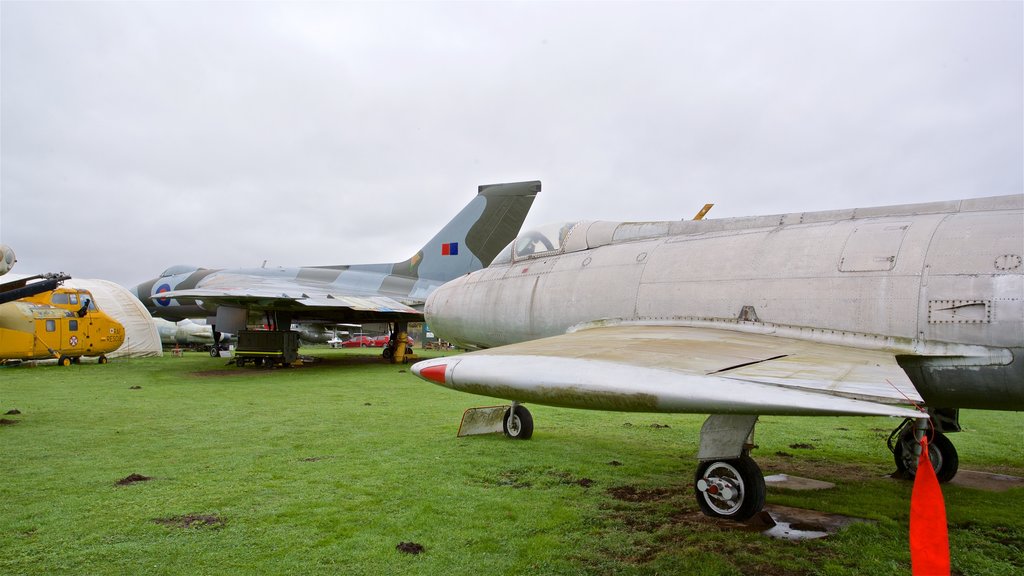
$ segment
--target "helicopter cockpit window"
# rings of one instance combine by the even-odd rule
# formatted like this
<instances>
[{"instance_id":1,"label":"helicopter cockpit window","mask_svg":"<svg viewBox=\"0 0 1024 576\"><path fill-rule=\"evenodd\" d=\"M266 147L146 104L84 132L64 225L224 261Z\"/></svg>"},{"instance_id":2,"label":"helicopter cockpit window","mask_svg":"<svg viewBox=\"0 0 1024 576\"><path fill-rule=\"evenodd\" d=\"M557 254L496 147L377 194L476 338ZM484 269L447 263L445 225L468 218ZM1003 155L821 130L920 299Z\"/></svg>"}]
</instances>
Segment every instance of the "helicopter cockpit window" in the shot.
<instances>
[{"instance_id":1,"label":"helicopter cockpit window","mask_svg":"<svg viewBox=\"0 0 1024 576\"><path fill-rule=\"evenodd\" d=\"M91 298L90 294L84 292L80 294L81 301L83 305L87 304L89 311L97 311L97 307L93 298Z\"/></svg>"},{"instance_id":2,"label":"helicopter cockpit window","mask_svg":"<svg viewBox=\"0 0 1024 576\"><path fill-rule=\"evenodd\" d=\"M549 224L523 233L514 241L514 258L518 260L553 253L560 251L566 237L576 222Z\"/></svg>"},{"instance_id":3,"label":"helicopter cockpit window","mask_svg":"<svg viewBox=\"0 0 1024 576\"><path fill-rule=\"evenodd\" d=\"M51 296L51 303L55 305L66 304L70 303L68 293L53 293Z\"/></svg>"},{"instance_id":4,"label":"helicopter cockpit window","mask_svg":"<svg viewBox=\"0 0 1024 576\"><path fill-rule=\"evenodd\" d=\"M78 303L78 294L74 293L72 293L68 295L68 303L72 305L77 305Z\"/></svg>"}]
</instances>

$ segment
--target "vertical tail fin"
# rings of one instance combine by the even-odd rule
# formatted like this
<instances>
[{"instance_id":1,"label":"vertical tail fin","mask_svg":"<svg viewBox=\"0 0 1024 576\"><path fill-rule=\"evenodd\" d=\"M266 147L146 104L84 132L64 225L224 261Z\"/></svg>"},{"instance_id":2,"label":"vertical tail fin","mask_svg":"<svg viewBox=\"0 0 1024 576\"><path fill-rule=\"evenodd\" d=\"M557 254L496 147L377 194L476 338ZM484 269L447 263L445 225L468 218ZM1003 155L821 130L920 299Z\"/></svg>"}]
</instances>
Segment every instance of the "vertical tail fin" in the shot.
<instances>
[{"instance_id":1,"label":"vertical tail fin","mask_svg":"<svg viewBox=\"0 0 1024 576\"><path fill-rule=\"evenodd\" d=\"M479 186L479 193L412 258L394 265L392 270L393 274L417 278L446 281L487 266L501 250L517 236L536 196L541 190L541 181L486 185Z\"/></svg>"}]
</instances>

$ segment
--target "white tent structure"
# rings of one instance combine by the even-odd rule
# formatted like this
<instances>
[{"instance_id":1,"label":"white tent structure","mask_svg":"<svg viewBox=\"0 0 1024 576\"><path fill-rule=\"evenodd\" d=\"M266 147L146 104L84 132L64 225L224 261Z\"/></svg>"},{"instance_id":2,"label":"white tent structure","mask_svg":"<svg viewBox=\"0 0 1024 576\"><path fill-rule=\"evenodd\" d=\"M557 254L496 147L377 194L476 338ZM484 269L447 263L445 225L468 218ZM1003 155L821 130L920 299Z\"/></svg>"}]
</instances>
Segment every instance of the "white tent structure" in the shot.
<instances>
[{"instance_id":1,"label":"white tent structure","mask_svg":"<svg viewBox=\"0 0 1024 576\"><path fill-rule=\"evenodd\" d=\"M141 302L125 288L111 281L95 279L69 279L62 284L67 287L89 290L92 294L98 307L124 326L126 335L125 343L115 351L107 355L110 358L163 356L161 341L151 315Z\"/></svg>"}]
</instances>

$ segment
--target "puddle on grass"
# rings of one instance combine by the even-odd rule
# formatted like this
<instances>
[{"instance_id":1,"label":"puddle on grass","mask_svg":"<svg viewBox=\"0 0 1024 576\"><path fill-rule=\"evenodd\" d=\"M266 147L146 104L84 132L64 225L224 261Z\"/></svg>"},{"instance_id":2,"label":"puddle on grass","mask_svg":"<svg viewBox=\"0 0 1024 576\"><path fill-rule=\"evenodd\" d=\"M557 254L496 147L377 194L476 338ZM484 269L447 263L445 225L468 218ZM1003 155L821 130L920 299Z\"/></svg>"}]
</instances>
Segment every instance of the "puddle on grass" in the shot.
<instances>
[{"instance_id":1,"label":"puddle on grass","mask_svg":"<svg viewBox=\"0 0 1024 576\"><path fill-rule=\"evenodd\" d=\"M829 532L809 529L803 529L797 528L798 525L792 524L785 522L778 522L774 527L761 533L767 536L778 539L791 540L799 540L823 538L829 535Z\"/></svg>"},{"instance_id":2,"label":"puddle on grass","mask_svg":"<svg viewBox=\"0 0 1024 576\"><path fill-rule=\"evenodd\" d=\"M772 505L766 507L759 520L756 520L757 527L762 534L774 538L788 540L806 540L823 538L835 533L852 524L873 522L869 520L835 514L830 514L812 510Z\"/></svg>"}]
</instances>

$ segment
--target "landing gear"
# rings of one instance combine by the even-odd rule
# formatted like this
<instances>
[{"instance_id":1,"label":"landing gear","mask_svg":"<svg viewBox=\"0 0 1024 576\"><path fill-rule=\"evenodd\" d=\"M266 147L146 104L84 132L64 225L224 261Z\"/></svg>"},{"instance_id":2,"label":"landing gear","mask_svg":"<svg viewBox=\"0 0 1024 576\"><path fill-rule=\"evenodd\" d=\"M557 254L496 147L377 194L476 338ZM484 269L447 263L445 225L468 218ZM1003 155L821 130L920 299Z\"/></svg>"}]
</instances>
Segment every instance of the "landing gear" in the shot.
<instances>
[{"instance_id":1,"label":"landing gear","mask_svg":"<svg viewBox=\"0 0 1024 576\"><path fill-rule=\"evenodd\" d=\"M506 411L503 420L503 432L507 438L526 440L532 438L533 428L533 421L531 413L523 406L513 402L511 407Z\"/></svg>"},{"instance_id":2,"label":"landing gear","mask_svg":"<svg viewBox=\"0 0 1024 576\"><path fill-rule=\"evenodd\" d=\"M705 515L725 519L742 521L750 518L759 512L765 504L766 488L763 474L757 463L746 452L736 459L700 462L695 475L695 493L698 504Z\"/></svg>"},{"instance_id":3,"label":"landing gear","mask_svg":"<svg viewBox=\"0 0 1024 576\"><path fill-rule=\"evenodd\" d=\"M762 510L765 504L766 490L763 473L748 453L753 447L753 431L758 417L754 415L713 414L708 417L701 429L698 456L699 463L695 475L695 494L698 505L704 514L711 517L739 521L747 520Z\"/></svg>"},{"instance_id":4,"label":"landing gear","mask_svg":"<svg viewBox=\"0 0 1024 576\"><path fill-rule=\"evenodd\" d=\"M72 364L72 360L70 357L66 356L61 356L58 360L58 365L63 367L67 367L71 365Z\"/></svg>"},{"instance_id":5,"label":"landing gear","mask_svg":"<svg viewBox=\"0 0 1024 576\"><path fill-rule=\"evenodd\" d=\"M98 364L107 364L108 362L108 358L104 355L100 355L98 358Z\"/></svg>"},{"instance_id":6,"label":"landing gear","mask_svg":"<svg viewBox=\"0 0 1024 576\"><path fill-rule=\"evenodd\" d=\"M894 431L889 440L889 447L893 454L898 473L910 478L915 478L917 470L919 450L916 450L919 445L912 422L906 421ZM957 451L948 437L941 432L929 429L926 435L928 439L928 455L939 482L944 483L953 479L958 471L959 460Z\"/></svg>"},{"instance_id":7,"label":"landing gear","mask_svg":"<svg viewBox=\"0 0 1024 576\"><path fill-rule=\"evenodd\" d=\"M408 332L407 322L396 322L391 327L389 338L387 343L382 351L382 357L386 360L393 363L405 363L415 359L410 346L407 344Z\"/></svg>"},{"instance_id":8,"label":"landing gear","mask_svg":"<svg viewBox=\"0 0 1024 576\"><path fill-rule=\"evenodd\" d=\"M216 326L212 326L212 332L214 341L211 347L209 352L211 357L216 358L220 356L221 347L220 344L222 336L222 333L216 330Z\"/></svg>"}]
</instances>

